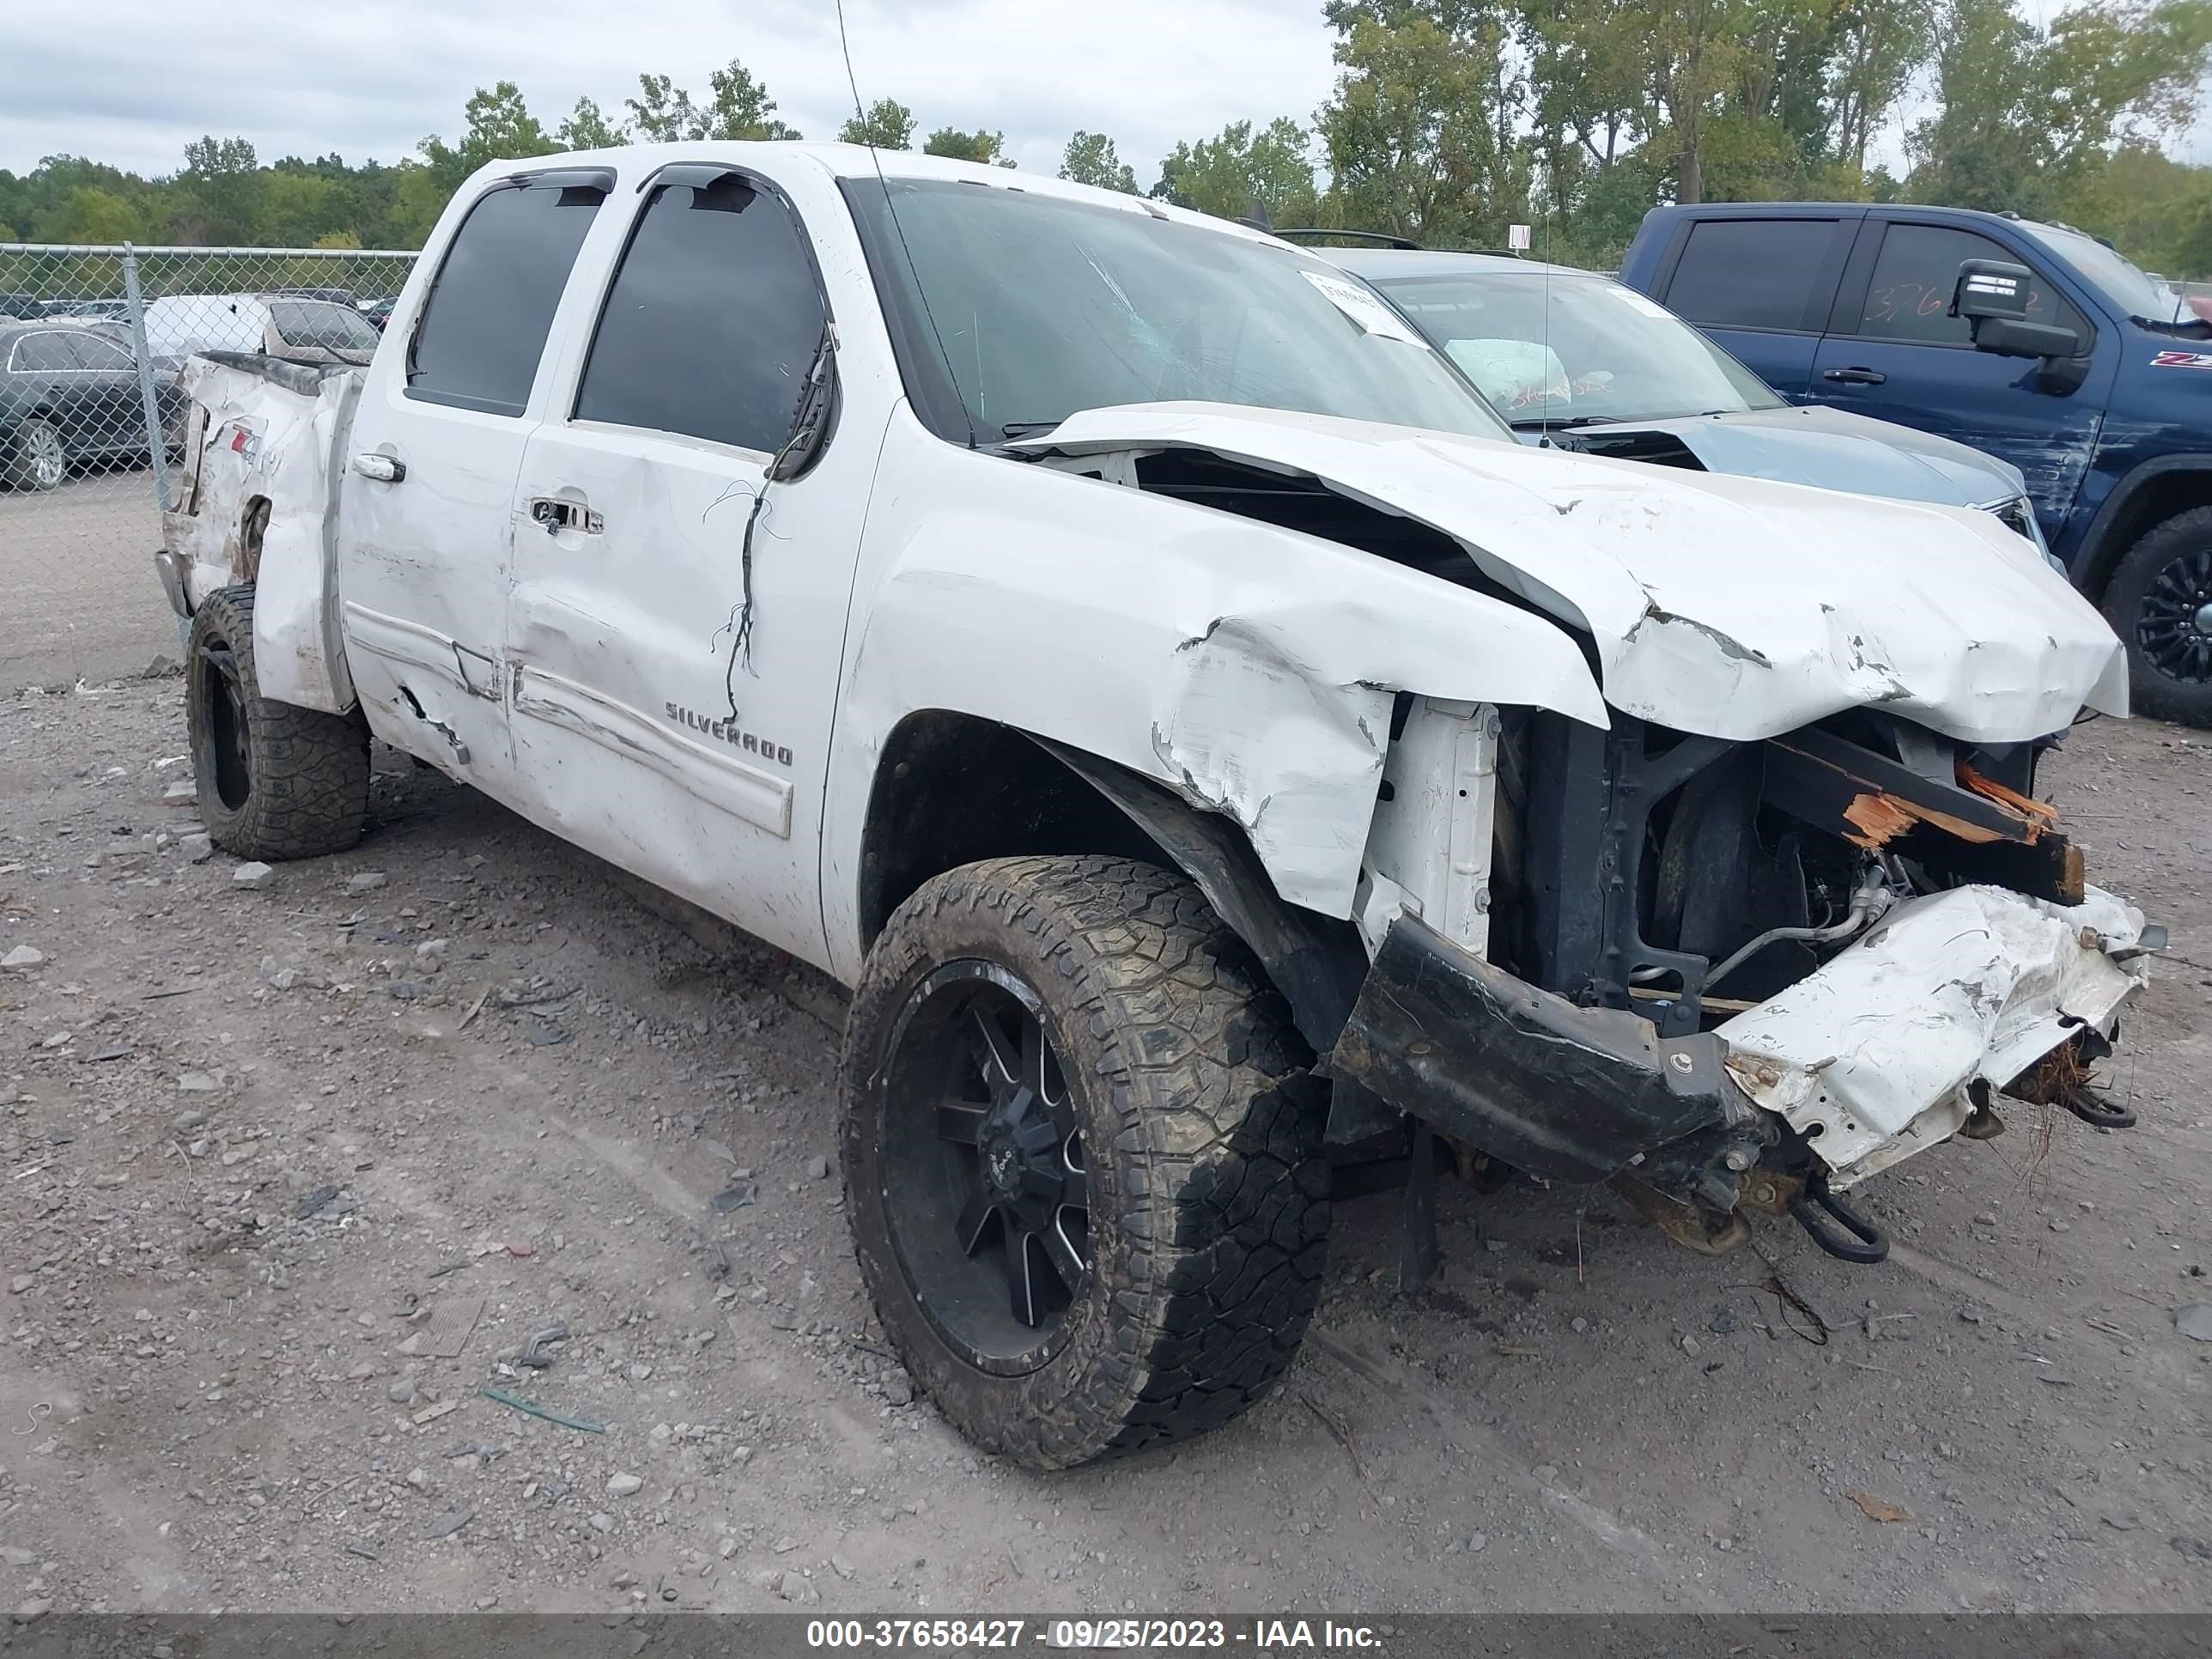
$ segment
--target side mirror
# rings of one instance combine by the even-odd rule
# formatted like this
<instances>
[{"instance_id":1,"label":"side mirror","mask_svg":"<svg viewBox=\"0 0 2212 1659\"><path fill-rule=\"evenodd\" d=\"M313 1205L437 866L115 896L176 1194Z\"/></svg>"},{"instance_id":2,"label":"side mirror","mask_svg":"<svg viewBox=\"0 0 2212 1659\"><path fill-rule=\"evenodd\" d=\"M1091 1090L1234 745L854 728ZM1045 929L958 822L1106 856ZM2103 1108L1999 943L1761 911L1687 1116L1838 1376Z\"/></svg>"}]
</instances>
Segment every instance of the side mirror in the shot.
<instances>
[{"instance_id":1,"label":"side mirror","mask_svg":"<svg viewBox=\"0 0 2212 1659\"><path fill-rule=\"evenodd\" d=\"M2033 274L2026 266L2005 261L1971 258L1960 264L1949 314L1967 319L1976 349L2000 356L2056 360L2077 356L2085 347L2079 335L2070 327L2027 321L2027 315Z\"/></svg>"}]
</instances>

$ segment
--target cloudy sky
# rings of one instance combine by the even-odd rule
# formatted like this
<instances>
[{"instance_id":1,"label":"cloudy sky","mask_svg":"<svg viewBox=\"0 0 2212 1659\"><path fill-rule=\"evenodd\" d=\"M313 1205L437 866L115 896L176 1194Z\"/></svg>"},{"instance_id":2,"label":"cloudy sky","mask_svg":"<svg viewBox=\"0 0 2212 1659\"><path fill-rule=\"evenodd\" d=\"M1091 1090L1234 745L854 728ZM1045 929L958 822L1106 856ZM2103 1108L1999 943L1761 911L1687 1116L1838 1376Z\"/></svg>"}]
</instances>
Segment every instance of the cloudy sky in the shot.
<instances>
[{"instance_id":1,"label":"cloudy sky","mask_svg":"<svg viewBox=\"0 0 2212 1659\"><path fill-rule=\"evenodd\" d=\"M264 161L288 154L398 160L431 131L454 137L472 88L512 78L549 130L585 94L617 114L641 71L666 73L703 96L708 70L736 56L768 84L784 117L810 137L830 137L852 107L830 0L396 0L337 5L310 0L224 0L221 5L181 5L174 0L0 0L0 166L21 172L53 152L78 153L150 174L175 170L185 143L203 133L248 137ZM1079 126L1109 133L1149 186L1160 155L1181 138L1210 135L1231 119L1310 114L1334 82L1320 0L1122 0L1078 7L1056 0L846 0L854 68L865 98L896 97L915 108L923 132L940 125L1002 130L1023 168L1054 171L1067 136Z\"/></svg>"},{"instance_id":2,"label":"cloudy sky","mask_svg":"<svg viewBox=\"0 0 2212 1659\"><path fill-rule=\"evenodd\" d=\"M175 170L186 142L203 133L248 137L264 161L288 154L398 160L430 132L456 137L472 88L513 78L549 130L584 95L616 114L642 70L666 73L703 96L708 70L736 55L768 83L785 118L811 137L832 137L851 106L830 0L227 0L210 7L164 0L0 0L0 167L27 171L49 153L77 153L150 174ZM1180 139L1212 135L1232 119L1310 115L1334 83L1319 0L1121 0L1077 6L1062 0L846 0L854 65L864 98L896 97L915 108L923 133L939 125L1002 130L1023 168L1054 171L1068 133L1079 127L1109 133L1148 187L1162 155ZM2202 124L2172 148L2186 160L2212 157L2212 128ZM1902 151L1894 126L1876 150L1894 167Z\"/></svg>"}]
</instances>

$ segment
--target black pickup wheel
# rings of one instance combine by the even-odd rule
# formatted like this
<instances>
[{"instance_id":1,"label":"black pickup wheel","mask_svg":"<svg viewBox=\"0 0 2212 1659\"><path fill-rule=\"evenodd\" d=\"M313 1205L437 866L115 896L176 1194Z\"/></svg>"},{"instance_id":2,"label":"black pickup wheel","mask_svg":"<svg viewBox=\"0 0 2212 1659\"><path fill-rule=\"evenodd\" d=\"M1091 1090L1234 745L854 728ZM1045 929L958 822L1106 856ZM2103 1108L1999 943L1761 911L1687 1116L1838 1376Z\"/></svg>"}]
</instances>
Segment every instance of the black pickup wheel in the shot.
<instances>
[{"instance_id":1,"label":"black pickup wheel","mask_svg":"<svg viewBox=\"0 0 2212 1659\"><path fill-rule=\"evenodd\" d=\"M2212 726L2212 507L2198 507L2168 519L2143 535L2119 562L2105 592L2104 612L2128 649L2131 702L2136 712L2199 726Z\"/></svg>"},{"instance_id":2,"label":"black pickup wheel","mask_svg":"<svg viewBox=\"0 0 2212 1659\"><path fill-rule=\"evenodd\" d=\"M195 614L186 653L186 726L202 817L215 844L244 858L289 860L339 852L358 842L366 817L371 766L368 732L353 719L262 697L254 669L253 588L242 585L212 592Z\"/></svg>"},{"instance_id":3,"label":"black pickup wheel","mask_svg":"<svg viewBox=\"0 0 2212 1659\"><path fill-rule=\"evenodd\" d=\"M1327 1098L1284 1005L1243 945L1187 880L1146 865L1111 859L1030 857L973 864L932 880L900 907L873 947L854 996L842 1060L842 1159L860 1264L888 1337L921 1386L972 1439L1035 1468L1060 1468L1182 1437L1224 1423L1264 1395L1292 1358L1318 1297L1325 1256L1330 1176L1321 1148Z\"/></svg>"}]
</instances>

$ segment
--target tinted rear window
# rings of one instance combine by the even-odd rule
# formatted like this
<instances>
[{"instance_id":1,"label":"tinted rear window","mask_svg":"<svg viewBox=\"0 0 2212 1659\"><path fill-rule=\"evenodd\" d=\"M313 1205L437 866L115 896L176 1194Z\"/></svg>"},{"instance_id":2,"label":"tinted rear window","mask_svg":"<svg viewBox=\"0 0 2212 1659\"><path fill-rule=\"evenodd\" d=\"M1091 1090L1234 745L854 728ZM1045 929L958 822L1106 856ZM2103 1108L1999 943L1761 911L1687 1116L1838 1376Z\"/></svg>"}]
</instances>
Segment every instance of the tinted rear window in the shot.
<instances>
[{"instance_id":1,"label":"tinted rear window","mask_svg":"<svg viewBox=\"0 0 2212 1659\"><path fill-rule=\"evenodd\" d=\"M1665 298L1671 309L1694 322L1714 325L1782 330L1805 330L1807 309L1835 238L1834 220L1701 220L1694 222Z\"/></svg>"},{"instance_id":2,"label":"tinted rear window","mask_svg":"<svg viewBox=\"0 0 2212 1659\"><path fill-rule=\"evenodd\" d=\"M593 187L542 184L495 188L473 204L448 248L427 300L410 349L407 391L414 398L504 415L522 414L562 292L603 193Z\"/></svg>"},{"instance_id":3,"label":"tinted rear window","mask_svg":"<svg viewBox=\"0 0 2212 1659\"><path fill-rule=\"evenodd\" d=\"M289 345L320 347L338 350L374 350L380 337L358 313L345 306L319 300L270 300L270 308L272 323L281 337Z\"/></svg>"}]
</instances>

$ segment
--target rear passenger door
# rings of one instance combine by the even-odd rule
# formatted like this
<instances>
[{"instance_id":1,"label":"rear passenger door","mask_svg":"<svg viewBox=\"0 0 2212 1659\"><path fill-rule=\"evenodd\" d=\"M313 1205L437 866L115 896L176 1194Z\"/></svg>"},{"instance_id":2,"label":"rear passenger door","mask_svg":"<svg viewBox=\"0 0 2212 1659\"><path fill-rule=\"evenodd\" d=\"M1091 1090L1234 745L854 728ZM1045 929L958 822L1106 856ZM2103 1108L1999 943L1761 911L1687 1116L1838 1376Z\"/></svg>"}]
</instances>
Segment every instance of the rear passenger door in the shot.
<instances>
[{"instance_id":1,"label":"rear passenger door","mask_svg":"<svg viewBox=\"0 0 2212 1659\"><path fill-rule=\"evenodd\" d=\"M147 447L143 408L132 356L118 343L88 329L69 336L70 346L84 378L81 392L88 431L96 434L97 447L114 452Z\"/></svg>"},{"instance_id":2,"label":"rear passenger door","mask_svg":"<svg viewBox=\"0 0 2212 1659\"><path fill-rule=\"evenodd\" d=\"M826 960L817 872L820 816L846 616L879 435L836 429L800 476L771 482L770 465L797 430L802 396L824 341L830 316L809 234L794 206L766 177L718 165L674 165L647 179L605 295L572 296L575 322L556 406L531 437L515 494L514 580L506 649L514 668L514 744L529 813L560 834L811 962Z\"/></svg>"},{"instance_id":3,"label":"rear passenger door","mask_svg":"<svg viewBox=\"0 0 2212 1659\"><path fill-rule=\"evenodd\" d=\"M342 490L339 617L356 693L377 735L496 795L512 799L504 637L512 544L509 516L526 444L535 421L533 392L552 325L579 249L613 180L611 172L569 170L526 174L495 183L469 203L400 338L387 337L369 372L333 485Z\"/></svg>"},{"instance_id":4,"label":"rear passenger door","mask_svg":"<svg viewBox=\"0 0 2212 1659\"><path fill-rule=\"evenodd\" d=\"M2096 349L2098 333L2088 317L2033 258L1975 230L1930 222L1870 217L1852 256L1831 331L1817 354L1812 386L1814 399L1868 416L1897 422L1968 444L2020 466L2045 538L2056 544L2094 452L2114 369L2114 351ZM1960 264L1969 258L2027 264L2034 275L2029 298L2029 320L2071 326L2091 348L2091 368L2081 386L2067 389L2047 381L2040 362L1976 351L1966 320L1948 314Z\"/></svg>"},{"instance_id":5,"label":"rear passenger door","mask_svg":"<svg viewBox=\"0 0 2212 1659\"><path fill-rule=\"evenodd\" d=\"M1659 270L1655 297L1698 326L1787 398L1802 403L1808 396L1814 358L1857 221L1832 214L1824 216L1692 218Z\"/></svg>"}]
</instances>

